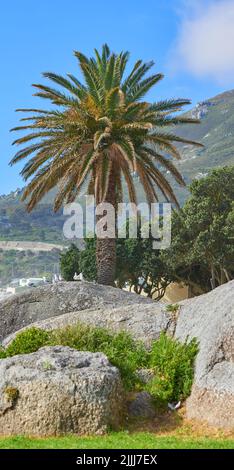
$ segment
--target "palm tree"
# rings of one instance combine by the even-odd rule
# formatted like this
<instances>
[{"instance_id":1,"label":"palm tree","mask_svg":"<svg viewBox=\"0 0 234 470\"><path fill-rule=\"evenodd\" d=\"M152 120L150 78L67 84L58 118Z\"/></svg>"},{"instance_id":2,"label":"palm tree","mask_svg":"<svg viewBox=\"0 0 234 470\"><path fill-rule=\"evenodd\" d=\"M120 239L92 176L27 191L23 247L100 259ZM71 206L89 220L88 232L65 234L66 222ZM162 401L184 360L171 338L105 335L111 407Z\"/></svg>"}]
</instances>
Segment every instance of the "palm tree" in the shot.
<instances>
[{"instance_id":1,"label":"palm tree","mask_svg":"<svg viewBox=\"0 0 234 470\"><path fill-rule=\"evenodd\" d=\"M54 203L54 211L58 210L64 203L69 203L75 200L83 185L88 183L88 193L94 195L96 204L106 201L114 206L122 199L122 184L125 179L131 203L136 203L136 193L133 176L136 171L150 203L158 200L156 188L163 194L166 200L178 204L171 186L165 177L161 167L168 170L180 185L185 185L183 178L168 156L179 159L180 155L175 145L178 142L197 144L173 134L170 130L174 125L199 121L187 117L174 115L191 101L185 99L176 99L160 101L152 104L142 100L148 91L164 77L159 73L148 76L147 72L152 68L154 62L144 63L138 59L129 75L124 76L129 56L129 52L111 53L108 46L104 44L101 54L95 49L95 58L88 58L80 52L75 52L84 80L82 84L72 73L64 77L47 71L43 76L60 86L60 90L44 85L34 84L36 91L35 96L49 100L55 107L49 110L35 109L17 109L30 114L20 120L26 124L11 130L24 132L23 136L13 143L25 145L11 160L11 165L31 156L21 172L25 181L30 180L23 193L23 200L27 200L27 208L30 212L47 192L55 187L59 187ZM115 238L98 238L96 253L98 276L98 283L113 285L115 273Z\"/></svg>"}]
</instances>

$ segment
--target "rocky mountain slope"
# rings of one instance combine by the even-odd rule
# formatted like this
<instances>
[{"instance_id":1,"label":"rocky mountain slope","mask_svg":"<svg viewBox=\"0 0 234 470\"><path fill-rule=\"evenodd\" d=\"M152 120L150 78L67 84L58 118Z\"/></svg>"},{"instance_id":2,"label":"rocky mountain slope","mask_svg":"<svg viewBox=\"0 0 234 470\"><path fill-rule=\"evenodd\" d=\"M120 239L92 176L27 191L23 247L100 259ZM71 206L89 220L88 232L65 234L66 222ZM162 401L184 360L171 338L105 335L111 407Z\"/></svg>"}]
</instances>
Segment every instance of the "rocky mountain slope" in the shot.
<instances>
[{"instance_id":1,"label":"rocky mountain slope","mask_svg":"<svg viewBox=\"0 0 234 470\"><path fill-rule=\"evenodd\" d=\"M201 120L200 125L190 125L177 128L178 134L190 139L198 141L204 145L204 149L188 146L182 146L181 151L182 160L177 164L180 171L188 182L195 178L200 178L213 168L221 166L234 165L234 89L223 93L205 101L199 103L188 113L192 116Z\"/></svg>"}]
</instances>

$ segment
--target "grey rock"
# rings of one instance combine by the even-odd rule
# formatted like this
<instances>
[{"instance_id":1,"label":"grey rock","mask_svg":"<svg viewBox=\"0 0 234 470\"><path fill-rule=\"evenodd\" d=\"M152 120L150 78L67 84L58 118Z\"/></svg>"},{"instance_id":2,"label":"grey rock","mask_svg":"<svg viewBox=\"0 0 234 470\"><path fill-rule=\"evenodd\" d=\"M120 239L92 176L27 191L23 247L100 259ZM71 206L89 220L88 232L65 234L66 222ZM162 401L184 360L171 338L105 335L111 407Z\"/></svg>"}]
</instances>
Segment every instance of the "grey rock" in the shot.
<instances>
[{"instance_id":1,"label":"grey rock","mask_svg":"<svg viewBox=\"0 0 234 470\"><path fill-rule=\"evenodd\" d=\"M136 394L135 397L128 402L128 412L130 417L135 418L148 419L152 419L156 416L155 408L152 397L151 396L148 392L143 391Z\"/></svg>"},{"instance_id":2,"label":"grey rock","mask_svg":"<svg viewBox=\"0 0 234 470\"><path fill-rule=\"evenodd\" d=\"M35 322L59 316L66 313L90 309L100 310L100 314L104 308L119 306L119 305L144 304L152 303L151 300L140 296L136 294L126 292L120 289L104 286L82 281L83 282L63 282L53 285L47 285L32 289L24 293L15 295L1 302L0 303L0 341L7 336L23 327Z\"/></svg>"},{"instance_id":3,"label":"grey rock","mask_svg":"<svg viewBox=\"0 0 234 470\"><path fill-rule=\"evenodd\" d=\"M137 370L137 374L138 378L142 381L143 384L148 384L155 376L155 375L154 371L149 369L143 368Z\"/></svg>"},{"instance_id":4,"label":"grey rock","mask_svg":"<svg viewBox=\"0 0 234 470\"><path fill-rule=\"evenodd\" d=\"M129 332L135 338L142 341L149 347L153 339L157 339L162 331L166 331L170 334L174 330L172 316L165 309L164 305L157 302L143 303L126 305L121 301L122 306L117 308L107 306L100 309L81 310L77 312L73 312L33 323L28 327L35 326L47 330L51 330L69 325L74 325L80 322L86 324L94 326L107 328L113 331L119 331L124 330ZM18 332L14 332L2 341L3 346L7 346L14 338Z\"/></svg>"},{"instance_id":5,"label":"grey rock","mask_svg":"<svg viewBox=\"0 0 234 470\"><path fill-rule=\"evenodd\" d=\"M199 342L199 352L197 356L195 368L195 377L191 395L187 401L187 414L189 418L195 418L202 421L206 421L211 425L224 428L234 429L234 314L234 280L219 287L207 294L182 302L175 332L175 337L182 341L196 337Z\"/></svg>"},{"instance_id":6,"label":"grey rock","mask_svg":"<svg viewBox=\"0 0 234 470\"><path fill-rule=\"evenodd\" d=\"M0 365L0 433L5 435L22 434L42 436L46 435L60 435L64 433L93 434L103 434L109 427L116 428L120 424L123 405L123 395L119 371L111 365L105 355L101 353L80 352L67 347L44 347L35 353L27 355L21 355L1 360Z\"/></svg>"}]
</instances>

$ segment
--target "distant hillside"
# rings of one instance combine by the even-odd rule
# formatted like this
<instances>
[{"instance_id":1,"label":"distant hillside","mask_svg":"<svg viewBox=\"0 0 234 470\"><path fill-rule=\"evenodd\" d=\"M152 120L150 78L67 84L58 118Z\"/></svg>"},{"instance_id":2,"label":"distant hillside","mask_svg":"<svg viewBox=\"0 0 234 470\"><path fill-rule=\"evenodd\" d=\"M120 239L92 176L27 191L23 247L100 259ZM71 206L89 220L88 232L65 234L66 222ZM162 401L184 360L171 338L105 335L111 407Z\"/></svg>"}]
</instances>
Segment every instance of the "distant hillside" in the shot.
<instances>
[{"instance_id":1,"label":"distant hillside","mask_svg":"<svg viewBox=\"0 0 234 470\"><path fill-rule=\"evenodd\" d=\"M198 103L188 114L201 120L200 125L188 125L177 127L177 133L185 138L198 141L204 145L204 149L188 146L181 146L181 153L182 159L176 164L188 183L195 178L200 178L206 175L208 171L215 167L230 165L234 165L234 89L223 93L205 101Z\"/></svg>"},{"instance_id":2,"label":"distant hillside","mask_svg":"<svg viewBox=\"0 0 234 470\"><path fill-rule=\"evenodd\" d=\"M35 253L47 252L56 251L61 251L65 248L61 245L59 245L41 242L23 241L22 242L18 241L0 241L0 250L3 251L13 251L11 250L23 252L24 251L29 251Z\"/></svg>"},{"instance_id":3,"label":"distant hillside","mask_svg":"<svg viewBox=\"0 0 234 470\"><path fill-rule=\"evenodd\" d=\"M0 288L10 283L13 279L18 278L38 277L47 276L49 280L52 275L59 272L59 268L60 250L54 250L53 251L43 252L44 251L37 252L28 250L26 251L21 251L9 250L11 251L0 250ZM1 291L0 296L1 298Z\"/></svg>"},{"instance_id":4,"label":"distant hillside","mask_svg":"<svg viewBox=\"0 0 234 470\"><path fill-rule=\"evenodd\" d=\"M18 191L5 196L0 197L0 240L17 241L37 241L60 244L64 242L62 238L62 229L65 218L63 216L61 210L56 214L53 213L51 203L44 203L39 205L32 213L28 214L25 209L25 205L20 200L20 191Z\"/></svg>"}]
</instances>

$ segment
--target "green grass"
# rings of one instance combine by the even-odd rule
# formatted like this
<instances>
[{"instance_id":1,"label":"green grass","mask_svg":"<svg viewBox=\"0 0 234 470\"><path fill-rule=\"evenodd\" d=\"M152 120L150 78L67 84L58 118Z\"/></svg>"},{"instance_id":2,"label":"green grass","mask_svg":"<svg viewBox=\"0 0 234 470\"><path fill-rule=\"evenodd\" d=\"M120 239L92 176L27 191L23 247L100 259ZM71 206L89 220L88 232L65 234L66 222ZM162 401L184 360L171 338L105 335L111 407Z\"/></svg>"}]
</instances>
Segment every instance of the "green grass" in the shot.
<instances>
[{"instance_id":1,"label":"green grass","mask_svg":"<svg viewBox=\"0 0 234 470\"><path fill-rule=\"evenodd\" d=\"M18 436L16 437L0 438L0 449L113 449L162 449L234 449L234 440L230 439L198 438L191 438L168 436L158 436L155 434L147 432L142 432L130 434L127 432L120 432L118 433L111 433L105 436L83 437L79 437L72 435L64 437L50 438L31 438Z\"/></svg>"}]
</instances>

